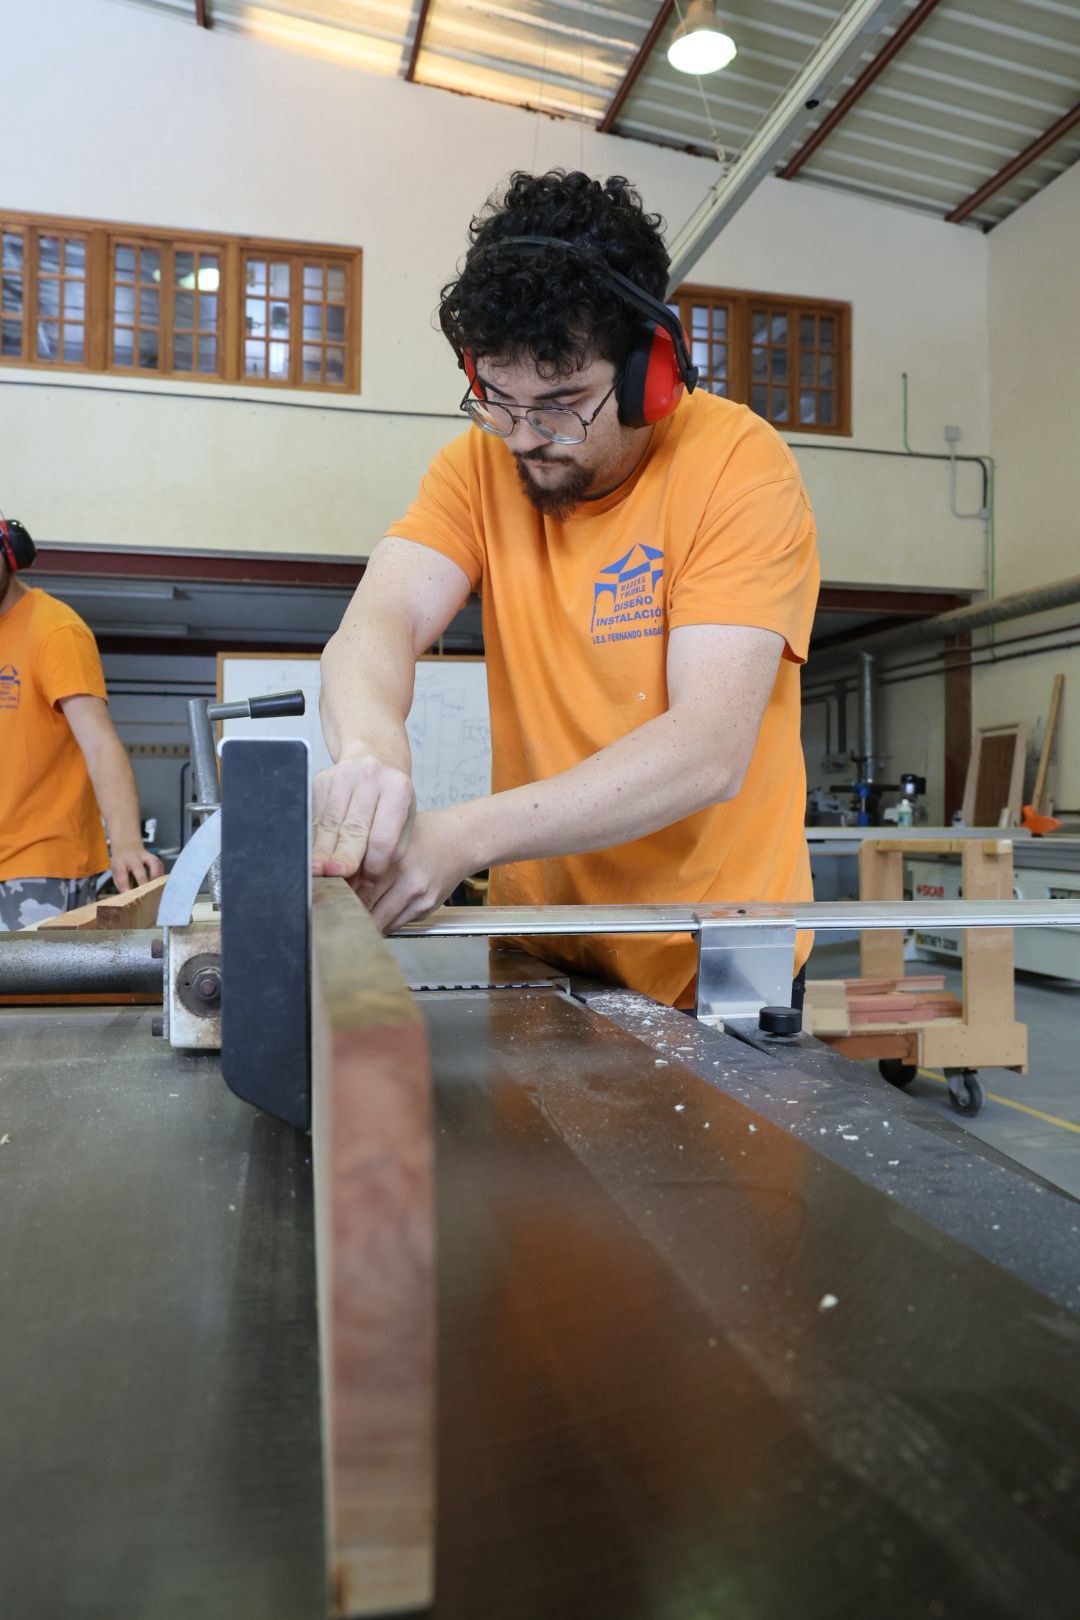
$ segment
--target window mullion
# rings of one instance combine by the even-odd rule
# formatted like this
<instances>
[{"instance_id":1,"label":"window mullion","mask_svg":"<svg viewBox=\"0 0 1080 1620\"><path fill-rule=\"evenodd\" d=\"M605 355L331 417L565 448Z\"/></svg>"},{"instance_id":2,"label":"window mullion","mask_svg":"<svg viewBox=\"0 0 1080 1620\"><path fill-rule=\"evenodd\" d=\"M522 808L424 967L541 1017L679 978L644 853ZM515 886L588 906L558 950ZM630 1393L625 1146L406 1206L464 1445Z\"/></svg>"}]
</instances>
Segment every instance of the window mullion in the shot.
<instances>
[{"instance_id":1,"label":"window mullion","mask_svg":"<svg viewBox=\"0 0 1080 1620\"><path fill-rule=\"evenodd\" d=\"M159 367L163 375L172 375L174 368L174 343L173 339L175 282L175 248L173 243L162 241L160 245L161 289L159 316ZM193 341L194 353L197 357L197 328L198 322L196 314ZM195 308L198 309L198 289L196 276L195 299ZM197 360L193 357L193 374L197 374Z\"/></svg>"},{"instance_id":2,"label":"window mullion","mask_svg":"<svg viewBox=\"0 0 1080 1620\"><path fill-rule=\"evenodd\" d=\"M742 296L731 299L731 316L733 335L732 399L738 403L749 404L749 380L751 368L750 345L751 327L748 300Z\"/></svg>"},{"instance_id":3,"label":"window mullion","mask_svg":"<svg viewBox=\"0 0 1080 1620\"><path fill-rule=\"evenodd\" d=\"M107 231L93 228L87 234L85 303L86 321L86 368L95 371L107 370L109 252Z\"/></svg>"},{"instance_id":4,"label":"window mullion","mask_svg":"<svg viewBox=\"0 0 1080 1620\"><path fill-rule=\"evenodd\" d=\"M38 305L38 264L39 246L38 241L39 231L36 225L28 224L26 228L24 251L24 271L25 303L24 318L26 323L24 352L27 363L37 364L37 330L39 318Z\"/></svg>"},{"instance_id":5,"label":"window mullion","mask_svg":"<svg viewBox=\"0 0 1080 1620\"><path fill-rule=\"evenodd\" d=\"M800 319L801 311L795 304L788 307L787 325L788 345L788 432L798 431L800 423L799 405L800 375Z\"/></svg>"},{"instance_id":6,"label":"window mullion","mask_svg":"<svg viewBox=\"0 0 1080 1620\"><path fill-rule=\"evenodd\" d=\"M302 323L303 319L303 266L300 257L289 255L288 259L289 267L289 305L290 313L289 386L300 387L303 383L303 369L302 365L303 343Z\"/></svg>"},{"instance_id":7,"label":"window mullion","mask_svg":"<svg viewBox=\"0 0 1080 1620\"><path fill-rule=\"evenodd\" d=\"M243 375L242 356L243 309L244 289L240 244L235 238L220 243L222 274L220 286L223 299L221 314L222 375L225 381L235 382Z\"/></svg>"}]
</instances>

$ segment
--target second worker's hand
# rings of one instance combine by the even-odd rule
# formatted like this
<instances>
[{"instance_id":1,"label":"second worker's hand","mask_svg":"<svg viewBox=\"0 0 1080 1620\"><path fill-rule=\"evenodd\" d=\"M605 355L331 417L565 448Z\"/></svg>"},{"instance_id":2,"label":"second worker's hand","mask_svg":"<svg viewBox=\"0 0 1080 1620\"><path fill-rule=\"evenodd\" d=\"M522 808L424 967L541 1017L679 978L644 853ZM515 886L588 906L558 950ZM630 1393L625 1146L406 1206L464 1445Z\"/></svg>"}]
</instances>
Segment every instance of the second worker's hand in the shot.
<instances>
[{"instance_id":1,"label":"second worker's hand","mask_svg":"<svg viewBox=\"0 0 1080 1620\"><path fill-rule=\"evenodd\" d=\"M409 845L416 814L416 799L412 781L405 772L370 753L357 753L316 774L313 786L313 834L312 873L317 876L361 877L366 882L380 882L401 859Z\"/></svg>"}]
</instances>

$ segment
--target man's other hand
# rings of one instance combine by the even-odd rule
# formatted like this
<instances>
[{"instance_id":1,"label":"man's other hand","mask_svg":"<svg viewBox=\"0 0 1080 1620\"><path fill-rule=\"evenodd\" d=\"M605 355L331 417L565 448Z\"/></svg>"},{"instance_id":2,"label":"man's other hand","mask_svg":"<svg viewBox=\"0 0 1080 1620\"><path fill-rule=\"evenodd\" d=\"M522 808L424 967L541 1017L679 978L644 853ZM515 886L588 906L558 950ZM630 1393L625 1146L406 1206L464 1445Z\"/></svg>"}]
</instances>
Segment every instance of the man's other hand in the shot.
<instances>
[{"instance_id":1,"label":"man's other hand","mask_svg":"<svg viewBox=\"0 0 1080 1620\"><path fill-rule=\"evenodd\" d=\"M477 853L470 838L466 806L457 806L445 810L423 813L417 816L411 839L403 857L378 881L354 881L353 886L384 934L426 916L446 900L461 881L478 868Z\"/></svg>"},{"instance_id":2,"label":"man's other hand","mask_svg":"<svg viewBox=\"0 0 1080 1620\"><path fill-rule=\"evenodd\" d=\"M139 845L130 848L113 850L111 867L113 880L119 892L123 892L162 876L165 869L160 858Z\"/></svg>"},{"instance_id":3,"label":"man's other hand","mask_svg":"<svg viewBox=\"0 0 1080 1620\"><path fill-rule=\"evenodd\" d=\"M315 875L342 876L379 884L403 857L409 844L416 815L415 791L410 776L372 754L343 759L315 776L313 787L313 841L312 870Z\"/></svg>"}]
</instances>

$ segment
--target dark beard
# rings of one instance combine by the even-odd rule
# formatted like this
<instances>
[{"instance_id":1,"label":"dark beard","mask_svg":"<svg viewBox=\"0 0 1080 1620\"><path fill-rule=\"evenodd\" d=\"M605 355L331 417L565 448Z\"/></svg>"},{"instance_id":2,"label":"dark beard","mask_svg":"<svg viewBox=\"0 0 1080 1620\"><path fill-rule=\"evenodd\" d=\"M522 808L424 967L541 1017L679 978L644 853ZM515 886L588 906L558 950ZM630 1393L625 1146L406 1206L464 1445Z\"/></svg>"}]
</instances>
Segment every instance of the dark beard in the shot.
<instances>
[{"instance_id":1,"label":"dark beard","mask_svg":"<svg viewBox=\"0 0 1080 1620\"><path fill-rule=\"evenodd\" d=\"M516 455L514 461L523 492L538 511L559 521L568 517L581 503L593 481L593 476L590 470L579 465L570 465L562 483L556 488L541 487L532 478L527 461Z\"/></svg>"}]
</instances>

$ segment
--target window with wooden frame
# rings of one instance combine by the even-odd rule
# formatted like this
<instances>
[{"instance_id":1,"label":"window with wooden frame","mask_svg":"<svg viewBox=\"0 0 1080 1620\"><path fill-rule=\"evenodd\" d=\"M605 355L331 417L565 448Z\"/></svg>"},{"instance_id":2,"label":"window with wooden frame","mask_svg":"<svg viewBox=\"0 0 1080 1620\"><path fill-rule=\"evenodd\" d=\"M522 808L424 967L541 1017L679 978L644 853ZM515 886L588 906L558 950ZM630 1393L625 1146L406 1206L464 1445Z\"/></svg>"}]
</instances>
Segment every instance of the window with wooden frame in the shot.
<instances>
[{"instance_id":1,"label":"window with wooden frame","mask_svg":"<svg viewBox=\"0 0 1080 1620\"><path fill-rule=\"evenodd\" d=\"M748 406L784 432L846 435L851 433L850 382L851 306L846 303L737 292L696 286L679 287L669 307L678 315L689 338L692 360L699 370L699 386Z\"/></svg>"},{"instance_id":2,"label":"window with wooden frame","mask_svg":"<svg viewBox=\"0 0 1080 1620\"><path fill-rule=\"evenodd\" d=\"M2 272L0 363L95 371L130 376L217 381L359 393L361 250L30 216L0 213L0 268Z\"/></svg>"}]
</instances>

